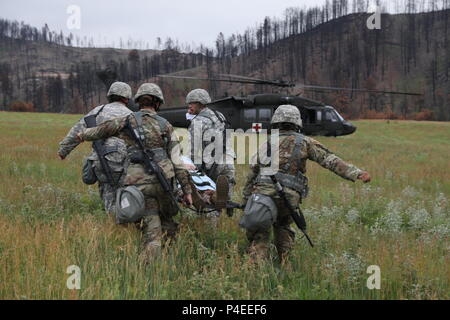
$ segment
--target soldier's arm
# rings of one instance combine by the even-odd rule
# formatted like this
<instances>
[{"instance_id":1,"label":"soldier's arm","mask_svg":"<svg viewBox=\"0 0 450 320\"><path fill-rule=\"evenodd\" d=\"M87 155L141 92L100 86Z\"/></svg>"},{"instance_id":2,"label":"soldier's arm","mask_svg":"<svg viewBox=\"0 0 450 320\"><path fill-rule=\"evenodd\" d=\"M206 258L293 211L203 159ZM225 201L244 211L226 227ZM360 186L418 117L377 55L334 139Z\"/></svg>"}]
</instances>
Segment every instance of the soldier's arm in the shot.
<instances>
[{"instance_id":1,"label":"soldier's arm","mask_svg":"<svg viewBox=\"0 0 450 320\"><path fill-rule=\"evenodd\" d=\"M172 126L168 123L166 131L164 134L170 139L166 150L173 164L176 178L177 178L185 195L192 194L192 191L190 183L190 176L188 172L185 168L181 159L181 147L178 136L176 134Z\"/></svg>"},{"instance_id":2,"label":"soldier's arm","mask_svg":"<svg viewBox=\"0 0 450 320\"><path fill-rule=\"evenodd\" d=\"M259 163L258 162L258 153L256 153L252 158L252 159L251 163L255 164L250 166L250 172L247 176L246 183L245 183L243 191L244 201L250 197L252 193L254 184L256 179L260 173L261 168Z\"/></svg>"},{"instance_id":3,"label":"soldier's arm","mask_svg":"<svg viewBox=\"0 0 450 320\"><path fill-rule=\"evenodd\" d=\"M339 176L343 178L354 182L361 176L366 172L360 169L355 166L344 161L329 150L319 142L308 137L305 141L307 145L308 155L308 159L316 162L325 168L333 172Z\"/></svg>"},{"instance_id":4,"label":"soldier's arm","mask_svg":"<svg viewBox=\"0 0 450 320\"><path fill-rule=\"evenodd\" d=\"M98 112L101 107L97 107L90 111L87 115L80 119L80 121L72 127L68 134L60 143L60 147L58 151L58 155L59 155L61 159L65 159L81 142L78 137L80 133L82 133L87 128L85 123L84 118L98 113Z\"/></svg>"},{"instance_id":5,"label":"soldier's arm","mask_svg":"<svg viewBox=\"0 0 450 320\"><path fill-rule=\"evenodd\" d=\"M202 127L202 122L198 119L193 119L188 129L189 133L190 156L193 162L197 165L201 164L202 156L202 151L201 153L203 135L201 125Z\"/></svg>"},{"instance_id":6,"label":"soldier's arm","mask_svg":"<svg viewBox=\"0 0 450 320\"><path fill-rule=\"evenodd\" d=\"M79 133L83 132L86 128L85 122L83 117L78 123L73 126L65 138L60 142L60 146L58 151L58 155L59 155L61 159L65 159L80 143L80 142L77 137Z\"/></svg>"},{"instance_id":7,"label":"soldier's arm","mask_svg":"<svg viewBox=\"0 0 450 320\"><path fill-rule=\"evenodd\" d=\"M204 142L203 140L205 136L206 131L212 128L212 121L204 117L200 116L193 119L190 127L189 128L189 136L191 149L191 153L190 155L193 162L197 165L201 165L203 161L203 149L208 142ZM209 135L212 133L208 131Z\"/></svg>"},{"instance_id":8,"label":"soldier's arm","mask_svg":"<svg viewBox=\"0 0 450 320\"><path fill-rule=\"evenodd\" d=\"M123 118L118 118L107 121L96 127L87 129L78 135L84 141L92 141L104 139L114 136L118 135L125 127L127 123L128 117L121 117Z\"/></svg>"}]
</instances>

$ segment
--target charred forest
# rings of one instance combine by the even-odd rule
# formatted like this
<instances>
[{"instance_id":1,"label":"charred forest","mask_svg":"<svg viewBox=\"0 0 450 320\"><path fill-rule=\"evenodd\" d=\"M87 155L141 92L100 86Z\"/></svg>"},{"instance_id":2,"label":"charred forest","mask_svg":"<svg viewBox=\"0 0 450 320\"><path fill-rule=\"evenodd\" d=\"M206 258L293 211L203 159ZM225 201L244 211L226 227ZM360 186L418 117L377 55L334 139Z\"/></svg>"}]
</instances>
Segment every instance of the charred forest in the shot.
<instances>
[{"instance_id":1,"label":"charred forest","mask_svg":"<svg viewBox=\"0 0 450 320\"><path fill-rule=\"evenodd\" d=\"M335 92L305 90L297 93L333 106L348 118L378 118L450 121L449 73L450 65L449 34L449 1L406 1L396 14L381 13L381 29L370 30L366 25L370 15L366 1L333 0L320 7L308 9L288 8L283 18L265 18L259 26L229 36L219 33L214 49L203 45L195 49L169 38L164 41L158 38L156 49L142 49L143 45L131 42L121 43L119 48L98 48L92 39L83 39L50 30L46 24L43 28L32 27L22 22L0 19L0 110L63 113L84 113L105 101L106 87L97 74L106 68L117 74L117 80L128 82L135 90L143 81L156 81L163 89L168 101L167 107L182 106L187 91L196 87L205 87L217 99L230 95L242 95L272 92L288 92L269 86L227 84L203 81L179 81L156 78L161 73L214 78L217 74L236 74L266 79L281 80L300 84L380 90L392 90L424 93L422 97L398 96L372 93L360 94L351 91Z\"/></svg>"}]
</instances>

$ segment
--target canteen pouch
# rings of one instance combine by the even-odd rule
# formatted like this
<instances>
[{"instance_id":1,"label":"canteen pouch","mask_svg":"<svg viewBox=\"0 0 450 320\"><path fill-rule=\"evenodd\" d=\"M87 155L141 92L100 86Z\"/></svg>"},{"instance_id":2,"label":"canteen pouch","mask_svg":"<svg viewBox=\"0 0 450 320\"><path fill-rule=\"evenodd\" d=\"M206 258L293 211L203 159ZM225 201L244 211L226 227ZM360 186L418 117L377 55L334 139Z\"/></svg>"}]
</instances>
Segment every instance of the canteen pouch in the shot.
<instances>
[{"instance_id":1,"label":"canteen pouch","mask_svg":"<svg viewBox=\"0 0 450 320\"><path fill-rule=\"evenodd\" d=\"M93 161L88 158L85 158L83 162L82 173L82 181L87 185L91 185L95 184L98 180L94 170Z\"/></svg>"}]
</instances>

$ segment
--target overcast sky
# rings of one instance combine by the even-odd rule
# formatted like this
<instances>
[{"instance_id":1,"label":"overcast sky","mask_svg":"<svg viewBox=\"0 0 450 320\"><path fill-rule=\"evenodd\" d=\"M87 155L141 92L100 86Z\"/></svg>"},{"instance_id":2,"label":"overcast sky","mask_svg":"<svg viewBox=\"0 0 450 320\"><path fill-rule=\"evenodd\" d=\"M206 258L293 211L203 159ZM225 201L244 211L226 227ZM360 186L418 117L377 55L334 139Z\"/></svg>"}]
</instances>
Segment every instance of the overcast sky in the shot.
<instances>
[{"instance_id":1,"label":"overcast sky","mask_svg":"<svg viewBox=\"0 0 450 320\"><path fill-rule=\"evenodd\" d=\"M0 0L0 17L12 20L18 20L39 28L48 23L50 30L61 31L67 35L71 32L75 35L93 37L97 45L112 44L114 40L117 47L121 36L125 42L131 36L135 41L142 40L149 43L152 49L155 45L157 37L162 37L163 43L168 36L181 42L198 45L202 43L208 46L214 46L218 33L223 32L226 37L237 32L242 33L248 28L262 22L265 16L282 18L286 7L308 7L324 3L324 0L189 0L169 0L165 1L147 0L131 0L127 1L107 0L41 0L37 1L23 0ZM67 23L70 15L66 11L70 5L77 5L81 10L81 30L68 30Z\"/></svg>"}]
</instances>

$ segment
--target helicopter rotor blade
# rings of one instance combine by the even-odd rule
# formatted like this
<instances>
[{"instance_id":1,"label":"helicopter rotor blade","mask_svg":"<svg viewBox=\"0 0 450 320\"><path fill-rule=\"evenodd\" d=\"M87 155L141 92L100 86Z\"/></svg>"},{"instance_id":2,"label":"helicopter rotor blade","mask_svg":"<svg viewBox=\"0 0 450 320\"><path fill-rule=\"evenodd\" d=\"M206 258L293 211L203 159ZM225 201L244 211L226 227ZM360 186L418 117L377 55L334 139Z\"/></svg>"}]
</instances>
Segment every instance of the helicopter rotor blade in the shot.
<instances>
[{"instance_id":1,"label":"helicopter rotor blade","mask_svg":"<svg viewBox=\"0 0 450 320\"><path fill-rule=\"evenodd\" d=\"M231 74L220 74L217 76L224 77L235 78L243 80L258 81L264 81L261 79L250 77L243 76Z\"/></svg>"},{"instance_id":2,"label":"helicopter rotor blade","mask_svg":"<svg viewBox=\"0 0 450 320\"><path fill-rule=\"evenodd\" d=\"M287 88L293 88L306 90L313 91L329 90L330 91L345 91L365 93L371 93L392 94L403 95L420 96L424 95L420 93L402 92L396 91L376 90L353 88L345 88L337 87L321 86L298 84L289 83L281 81L266 80L242 76L229 74L221 74L218 76L222 78L207 78L184 76L158 75L157 77L164 78L173 78L178 79L197 80L232 83L252 84L259 85L270 85Z\"/></svg>"},{"instance_id":3,"label":"helicopter rotor blade","mask_svg":"<svg viewBox=\"0 0 450 320\"><path fill-rule=\"evenodd\" d=\"M180 76L160 75L159 75L156 77L163 78L172 78L177 79L196 80L208 81L219 82L240 83L247 84L260 84L259 82L247 80L237 80L225 79L205 78L196 77Z\"/></svg>"},{"instance_id":4,"label":"helicopter rotor blade","mask_svg":"<svg viewBox=\"0 0 450 320\"><path fill-rule=\"evenodd\" d=\"M210 80L207 78L194 77L186 76L180 76L162 75L158 75L155 77L162 78L170 78L179 79L196 80Z\"/></svg>"},{"instance_id":5,"label":"helicopter rotor blade","mask_svg":"<svg viewBox=\"0 0 450 320\"><path fill-rule=\"evenodd\" d=\"M245 84L268 85L272 85L282 87L292 87L295 85L289 83L274 81L257 79L253 78L243 79L230 79L208 78L181 76L159 75L158 75L157 77L164 78L186 79L191 80L196 80L213 81L217 82L240 83Z\"/></svg>"},{"instance_id":6,"label":"helicopter rotor blade","mask_svg":"<svg viewBox=\"0 0 450 320\"><path fill-rule=\"evenodd\" d=\"M260 84L264 84L277 86L282 87L295 87L295 83L289 83L284 81L268 80L261 79L250 77L243 76L230 74L219 74L220 77L227 77L231 79L247 80L253 82L251 83Z\"/></svg>"},{"instance_id":7,"label":"helicopter rotor blade","mask_svg":"<svg viewBox=\"0 0 450 320\"><path fill-rule=\"evenodd\" d=\"M378 90L362 89L356 88L354 89L350 88L328 87L324 86L302 85L298 85L298 87L306 90L317 91L323 90L340 91L349 91L353 92L370 93L378 93L389 94L406 95L417 96L421 96L424 94L418 93L405 92L393 91Z\"/></svg>"}]
</instances>

